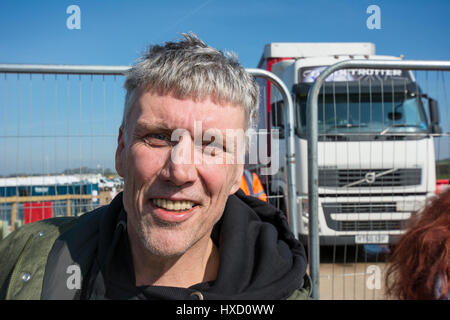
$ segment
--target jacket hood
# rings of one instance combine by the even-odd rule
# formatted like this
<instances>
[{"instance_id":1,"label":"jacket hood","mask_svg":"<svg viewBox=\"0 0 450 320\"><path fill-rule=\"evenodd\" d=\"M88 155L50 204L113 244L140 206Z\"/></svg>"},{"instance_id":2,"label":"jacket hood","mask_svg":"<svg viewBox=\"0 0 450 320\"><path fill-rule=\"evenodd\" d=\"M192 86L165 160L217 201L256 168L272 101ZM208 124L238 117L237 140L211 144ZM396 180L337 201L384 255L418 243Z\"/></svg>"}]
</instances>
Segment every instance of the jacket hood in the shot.
<instances>
[{"instance_id":1,"label":"jacket hood","mask_svg":"<svg viewBox=\"0 0 450 320\"><path fill-rule=\"evenodd\" d=\"M239 190L235 195L229 196L222 219L215 225L212 237L218 239L218 244L220 255L220 264L217 279L204 293L205 299L285 299L294 291L302 287L307 265L306 253L300 242L296 240L289 228L285 214L269 204L254 197L247 196Z\"/></svg>"}]
</instances>

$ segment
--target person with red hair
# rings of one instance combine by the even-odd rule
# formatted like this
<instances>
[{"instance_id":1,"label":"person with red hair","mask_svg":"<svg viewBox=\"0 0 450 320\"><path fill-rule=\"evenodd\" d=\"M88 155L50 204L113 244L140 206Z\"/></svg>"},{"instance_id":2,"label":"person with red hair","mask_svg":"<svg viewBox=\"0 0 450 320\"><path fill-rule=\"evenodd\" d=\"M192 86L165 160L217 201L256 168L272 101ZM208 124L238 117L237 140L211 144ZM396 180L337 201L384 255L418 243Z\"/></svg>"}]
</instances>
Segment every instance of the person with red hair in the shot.
<instances>
[{"instance_id":1,"label":"person with red hair","mask_svg":"<svg viewBox=\"0 0 450 320\"><path fill-rule=\"evenodd\" d=\"M404 300L440 299L448 300L450 295L450 189L435 198L433 202L422 211L411 219L411 224L405 234L400 238L392 255L389 259L390 263L386 273L386 293L388 297Z\"/></svg>"}]
</instances>

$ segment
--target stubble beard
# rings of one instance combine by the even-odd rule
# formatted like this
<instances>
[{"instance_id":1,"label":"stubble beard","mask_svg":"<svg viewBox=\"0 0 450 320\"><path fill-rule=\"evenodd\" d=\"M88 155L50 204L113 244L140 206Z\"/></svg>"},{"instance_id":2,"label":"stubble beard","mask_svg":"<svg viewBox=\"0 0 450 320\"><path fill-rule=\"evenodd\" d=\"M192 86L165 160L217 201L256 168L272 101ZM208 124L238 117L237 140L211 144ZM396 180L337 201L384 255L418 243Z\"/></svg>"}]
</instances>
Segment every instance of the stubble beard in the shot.
<instances>
[{"instance_id":1,"label":"stubble beard","mask_svg":"<svg viewBox=\"0 0 450 320\"><path fill-rule=\"evenodd\" d=\"M144 215L139 216L138 222L135 228L135 232L140 242L145 249L154 256L165 257L165 258L181 256L193 246L199 239L195 240L190 232L186 234L180 229L182 223L174 223L152 219L153 223L149 221L148 216Z\"/></svg>"}]
</instances>

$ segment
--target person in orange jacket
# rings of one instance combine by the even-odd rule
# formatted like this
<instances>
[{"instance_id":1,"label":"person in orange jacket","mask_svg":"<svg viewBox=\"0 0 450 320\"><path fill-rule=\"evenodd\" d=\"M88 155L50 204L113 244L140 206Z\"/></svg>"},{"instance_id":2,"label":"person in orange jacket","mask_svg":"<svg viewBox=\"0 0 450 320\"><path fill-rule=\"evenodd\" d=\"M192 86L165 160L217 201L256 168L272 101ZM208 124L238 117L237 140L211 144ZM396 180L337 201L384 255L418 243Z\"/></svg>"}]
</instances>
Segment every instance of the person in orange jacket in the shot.
<instances>
[{"instance_id":1,"label":"person in orange jacket","mask_svg":"<svg viewBox=\"0 0 450 320\"><path fill-rule=\"evenodd\" d=\"M253 172L253 173L248 170L245 169L241 180L241 184L240 187L244 192L247 195L256 197L263 201L267 201L267 196L265 192L261 182L257 174Z\"/></svg>"}]
</instances>

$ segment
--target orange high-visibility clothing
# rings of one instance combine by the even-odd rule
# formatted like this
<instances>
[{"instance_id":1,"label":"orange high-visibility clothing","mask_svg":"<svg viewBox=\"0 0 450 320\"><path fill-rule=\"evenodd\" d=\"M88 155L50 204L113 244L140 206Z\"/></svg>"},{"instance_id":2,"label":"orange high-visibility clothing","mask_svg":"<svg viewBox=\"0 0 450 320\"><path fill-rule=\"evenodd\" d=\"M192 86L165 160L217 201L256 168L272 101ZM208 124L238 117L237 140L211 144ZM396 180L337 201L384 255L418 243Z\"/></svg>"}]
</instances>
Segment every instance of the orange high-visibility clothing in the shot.
<instances>
[{"instance_id":1,"label":"orange high-visibility clothing","mask_svg":"<svg viewBox=\"0 0 450 320\"><path fill-rule=\"evenodd\" d=\"M267 196L260 180L256 173L252 173L248 170L244 170L244 173L241 180L241 184L240 187L244 192L247 195L253 196L259 198L259 199L267 202Z\"/></svg>"}]
</instances>

